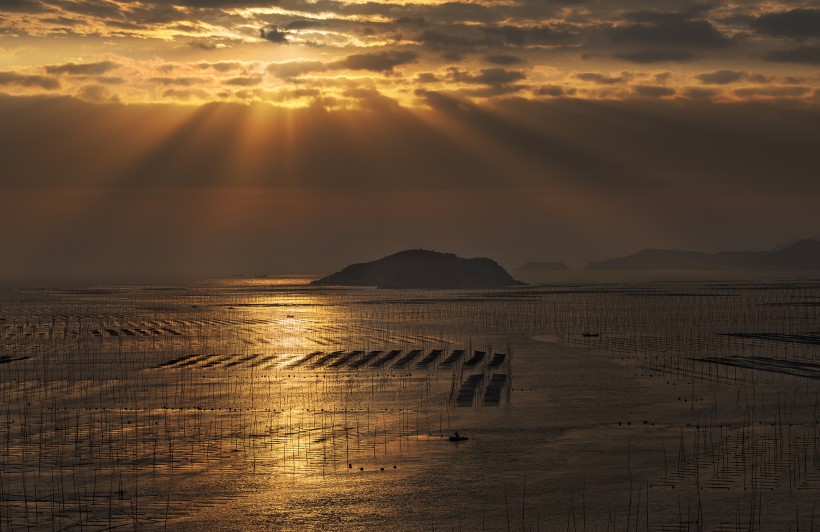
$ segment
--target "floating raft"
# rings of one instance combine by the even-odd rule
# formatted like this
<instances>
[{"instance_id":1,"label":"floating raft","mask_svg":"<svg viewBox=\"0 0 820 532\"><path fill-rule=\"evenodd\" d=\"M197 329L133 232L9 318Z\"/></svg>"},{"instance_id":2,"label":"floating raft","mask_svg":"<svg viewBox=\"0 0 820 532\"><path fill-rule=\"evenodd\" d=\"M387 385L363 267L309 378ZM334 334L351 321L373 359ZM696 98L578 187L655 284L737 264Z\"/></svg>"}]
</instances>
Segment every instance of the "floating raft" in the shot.
<instances>
[{"instance_id":1,"label":"floating raft","mask_svg":"<svg viewBox=\"0 0 820 532\"><path fill-rule=\"evenodd\" d=\"M381 367L398 356L401 352L401 350L393 350L379 358L371 364L371 367L377 367L375 368Z\"/></svg>"},{"instance_id":2,"label":"floating raft","mask_svg":"<svg viewBox=\"0 0 820 532\"><path fill-rule=\"evenodd\" d=\"M472 374L461 384L456 399L456 406L473 406L476 394L484 379L484 373Z\"/></svg>"},{"instance_id":3,"label":"floating raft","mask_svg":"<svg viewBox=\"0 0 820 532\"><path fill-rule=\"evenodd\" d=\"M378 349L366 351L362 349L354 350L316 351L302 355L287 353L282 354L258 352L253 353L207 354L194 354L179 356L157 363L152 369L174 370L179 369L255 369L264 371L282 369L325 371L330 370L363 370L378 371L385 368L404 370L411 368L440 368L451 369L460 376L460 362L465 359L466 349L456 349L449 353L444 349L434 349L427 351L421 348L405 351L395 349L390 351ZM494 353L490 359L487 351L476 350L470 358L463 362L463 368L467 368L474 373L484 371L489 379L490 373L509 373L509 355L502 353Z\"/></svg>"},{"instance_id":4,"label":"floating raft","mask_svg":"<svg viewBox=\"0 0 820 532\"><path fill-rule=\"evenodd\" d=\"M399 368L405 367L407 365L414 359L423 353L421 349L416 349L409 352L400 358L394 365L394 367Z\"/></svg>"},{"instance_id":5,"label":"floating raft","mask_svg":"<svg viewBox=\"0 0 820 532\"><path fill-rule=\"evenodd\" d=\"M420 367L426 367L436 360L443 354L443 350L439 349L431 351L428 355L422 358L417 364Z\"/></svg>"},{"instance_id":6,"label":"floating raft","mask_svg":"<svg viewBox=\"0 0 820 532\"><path fill-rule=\"evenodd\" d=\"M441 364L442 367L448 367L454 364L460 360L464 355L466 351L462 349L455 349Z\"/></svg>"},{"instance_id":7,"label":"floating raft","mask_svg":"<svg viewBox=\"0 0 820 532\"><path fill-rule=\"evenodd\" d=\"M291 363L288 367L295 368L299 367L309 362L324 353L321 351L315 351Z\"/></svg>"},{"instance_id":8,"label":"floating raft","mask_svg":"<svg viewBox=\"0 0 820 532\"><path fill-rule=\"evenodd\" d=\"M484 351L480 351L476 350L471 358L464 363L464 367L474 367L483 361L487 353Z\"/></svg>"},{"instance_id":9,"label":"floating raft","mask_svg":"<svg viewBox=\"0 0 820 532\"><path fill-rule=\"evenodd\" d=\"M357 369L369 363L378 356L384 352L381 350L375 350L368 353L368 354L356 360L350 364L351 368Z\"/></svg>"},{"instance_id":10,"label":"floating raft","mask_svg":"<svg viewBox=\"0 0 820 532\"><path fill-rule=\"evenodd\" d=\"M508 379L507 374L499 373L492 374L492 376L486 389L483 402L484 406L496 406L500 404L501 396Z\"/></svg>"},{"instance_id":11,"label":"floating raft","mask_svg":"<svg viewBox=\"0 0 820 532\"><path fill-rule=\"evenodd\" d=\"M351 351L351 352L341 357L337 360L330 364L329 367L336 368L340 367L357 357L365 353L362 351Z\"/></svg>"},{"instance_id":12,"label":"floating raft","mask_svg":"<svg viewBox=\"0 0 820 532\"><path fill-rule=\"evenodd\" d=\"M492 358L487 367L493 369L500 367L504 363L506 359L506 354L500 353L495 353Z\"/></svg>"}]
</instances>

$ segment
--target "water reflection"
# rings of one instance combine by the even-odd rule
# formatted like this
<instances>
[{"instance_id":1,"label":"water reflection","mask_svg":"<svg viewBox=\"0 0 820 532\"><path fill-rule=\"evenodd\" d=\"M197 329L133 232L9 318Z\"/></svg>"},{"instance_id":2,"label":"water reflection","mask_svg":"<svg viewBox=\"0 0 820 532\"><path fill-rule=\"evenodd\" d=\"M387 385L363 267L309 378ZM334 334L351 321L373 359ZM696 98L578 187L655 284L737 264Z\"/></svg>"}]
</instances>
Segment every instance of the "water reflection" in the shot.
<instances>
[{"instance_id":1,"label":"water reflection","mask_svg":"<svg viewBox=\"0 0 820 532\"><path fill-rule=\"evenodd\" d=\"M750 494L765 488L793 501L802 520L811 509L812 490L820 488L816 450L820 444L816 380L767 370L772 367L804 368L818 358L816 284L638 283L554 286L474 293L315 289L304 285L235 281L215 285L175 287L112 287L95 290L4 293L0 329L0 424L0 528L127 527L201 528L203 522L230 528L374 528L551 529L586 520L590 527L622 529L625 522L648 529L701 519L714 524L741 525L736 508L763 520ZM677 494L696 495L706 489L699 511L676 505ZM771 504L764 515L795 520L792 505L787 515ZM471 439L454 444L446 437L457 430Z\"/></svg>"}]
</instances>

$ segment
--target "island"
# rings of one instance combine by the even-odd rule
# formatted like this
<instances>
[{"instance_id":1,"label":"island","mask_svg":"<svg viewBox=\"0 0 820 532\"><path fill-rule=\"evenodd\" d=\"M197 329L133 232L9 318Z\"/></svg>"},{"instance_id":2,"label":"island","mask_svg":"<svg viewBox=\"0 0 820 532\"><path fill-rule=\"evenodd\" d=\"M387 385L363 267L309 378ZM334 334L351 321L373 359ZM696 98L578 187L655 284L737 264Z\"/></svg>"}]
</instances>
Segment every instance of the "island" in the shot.
<instances>
[{"instance_id":1,"label":"island","mask_svg":"<svg viewBox=\"0 0 820 532\"><path fill-rule=\"evenodd\" d=\"M599 262L590 262L586 270L675 270L750 271L799 271L820 270L820 241L813 239L804 239L772 251L726 251L715 253L708 253L693 251L646 249L626 257Z\"/></svg>"},{"instance_id":2,"label":"island","mask_svg":"<svg viewBox=\"0 0 820 532\"><path fill-rule=\"evenodd\" d=\"M370 262L350 265L335 273L312 282L313 285L370 286L393 289L453 289L506 287L525 284L514 279L506 270L493 260L488 258L461 258L454 254L418 249L404 251Z\"/></svg>"},{"instance_id":3,"label":"island","mask_svg":"<svg viewBox=\"0 0 820 532\"><path fill-rule=\"evenodd\" d=\"M527 272L540 272L563 271L569 271L570 269L564 262L535 262L531 261L518 268L516 271Z\"/></svg>"}]
</instances>

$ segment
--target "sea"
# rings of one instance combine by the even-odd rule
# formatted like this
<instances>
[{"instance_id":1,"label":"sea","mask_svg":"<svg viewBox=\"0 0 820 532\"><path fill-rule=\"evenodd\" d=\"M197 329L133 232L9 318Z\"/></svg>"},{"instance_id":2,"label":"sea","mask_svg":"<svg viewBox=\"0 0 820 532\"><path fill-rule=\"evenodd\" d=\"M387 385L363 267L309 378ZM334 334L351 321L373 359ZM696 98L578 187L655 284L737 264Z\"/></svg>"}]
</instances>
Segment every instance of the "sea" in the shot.
<instances>
[{"instance_id":1,"label":"sea","mask_svg":"<svg viewBox=\"0 0 820 532\"><path fill-rule=\"evenodd\" d=\"M524 286L475 290L385 290L374 288L314 286L301 277L0 289L0 530L642 530L812 530L820 521L820 272L636 274L557 272L529 275Z\"/></svg>"}]
</instances>

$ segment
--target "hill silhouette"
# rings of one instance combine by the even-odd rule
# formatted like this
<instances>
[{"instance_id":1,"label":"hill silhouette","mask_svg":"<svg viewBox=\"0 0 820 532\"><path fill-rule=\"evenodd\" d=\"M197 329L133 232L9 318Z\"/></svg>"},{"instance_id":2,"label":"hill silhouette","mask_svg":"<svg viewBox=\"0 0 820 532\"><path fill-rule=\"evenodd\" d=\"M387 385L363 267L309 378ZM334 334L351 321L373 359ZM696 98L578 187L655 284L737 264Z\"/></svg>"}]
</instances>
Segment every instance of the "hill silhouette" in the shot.
<instances>
[{"instance_id":1,"label":"hill silhouette","mask_svg":"<svg viewBox=\"0 0 820 532\"><path fill-rule=\"evenodd\" d=\"M805 239L793 243L775 251L727 251L715 253L669 250L646 249L626 257L598 262L590 262L586 269L591 270L712 270L735 271L783 271L820 270L820 241L813 239Z\"/></svg>"},{"instance_id":2,"label":"hill silhouette","mask_svg":"<svg viewBox=\"0 0 820 532\"><path fill-rule=\"evenodd\" d=\"M528 262L523 265L515 271L530 272L564 271L569 271L570 269L564 262Z\"/></svg>"},{"instance_id":3,"label":"hill silhouette","mask_svg":"<svg viewBox=\"0 0 820 532\"><path fill-rule=\"evenodd\" d=\"M423 250L407 250L371 262L350 265L335 273L312 282L315 285L372 286L383 288L435 288L439 289L458 288L478 288L499 287L523 284L513 278L496 262L487 258L478 258L468 259L459 257L454 254Z\"/></svg>"}]
</instances>

